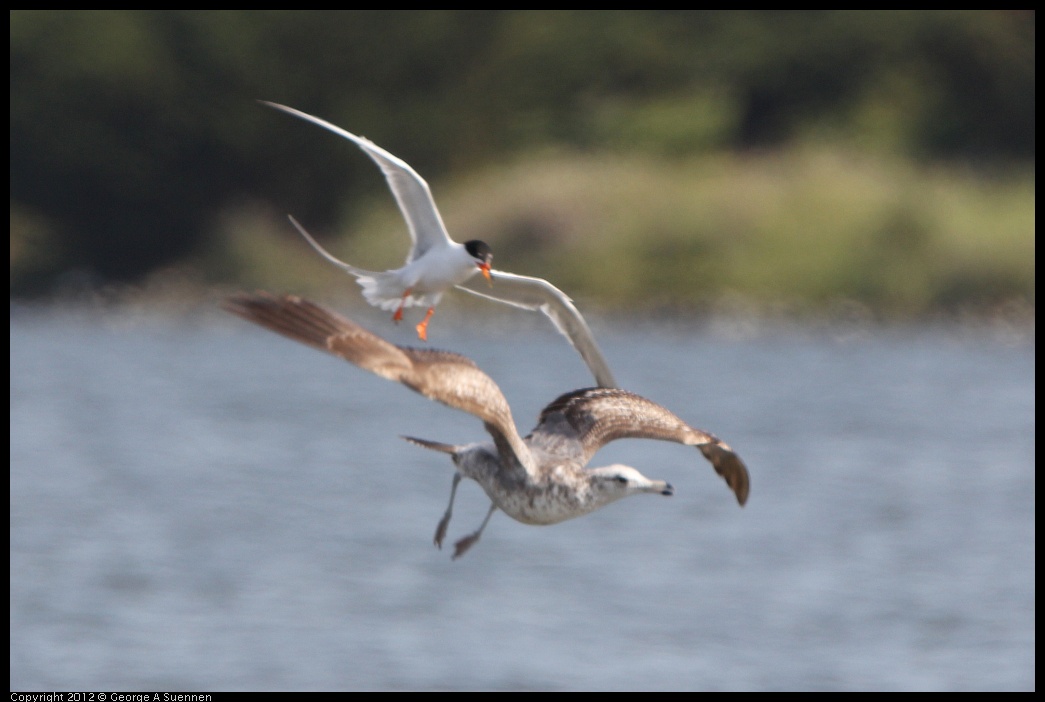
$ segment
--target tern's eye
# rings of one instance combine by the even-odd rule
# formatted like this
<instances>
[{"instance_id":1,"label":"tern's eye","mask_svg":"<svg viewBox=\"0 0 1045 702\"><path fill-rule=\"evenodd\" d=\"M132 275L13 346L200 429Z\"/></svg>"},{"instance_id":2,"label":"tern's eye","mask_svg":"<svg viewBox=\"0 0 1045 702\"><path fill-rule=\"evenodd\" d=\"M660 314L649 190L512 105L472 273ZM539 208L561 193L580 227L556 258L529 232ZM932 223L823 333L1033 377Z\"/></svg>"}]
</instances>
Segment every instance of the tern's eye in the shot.
<instances>
[{"instance_id":1,"label":"tern's eye","mask_svg":"<svg viewBox=\"0 0 1045 702\"><path fill-rule=\"evenodd\" d=\"M622 476L616 476L615 479L618 483L624 484L628 484L628 480L626 477Z\"/></svg>"}]
</instances>

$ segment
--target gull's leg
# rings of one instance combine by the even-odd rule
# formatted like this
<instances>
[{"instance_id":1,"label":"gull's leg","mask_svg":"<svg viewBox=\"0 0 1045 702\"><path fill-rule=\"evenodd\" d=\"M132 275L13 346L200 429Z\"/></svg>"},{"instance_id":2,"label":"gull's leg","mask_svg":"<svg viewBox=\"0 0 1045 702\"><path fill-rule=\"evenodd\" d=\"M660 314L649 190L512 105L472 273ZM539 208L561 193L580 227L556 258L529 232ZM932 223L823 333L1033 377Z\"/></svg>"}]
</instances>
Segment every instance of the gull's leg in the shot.
<instances>
[{"instance_id":1,"label":"gull's leg","mask_svg":"<svg viewBox=\"0 0 1045 702\"><path fill-rule=\"evenodd\" d=\"M397 323L401 321L403 317L403 310L406 300L410 295L412 291L412 288L407 288L404 292L402 296L401 301L395 312L393 316L393 321Z\"/></svg>"},{"instance_id":2,"label":"gull's leg","mask_svg":"<svg viewBox=\"0 0 1045 702\"><path fill-rule=\"evenodd\" d=\"M455 552L452 558L456 559L460 557L472 546L479 541L481 534L488 522L490 518L497 508L496 504L492 503L488 512L482 523L477 531L459 540L455 544Z\"/></svg>"},{"instance_id":3,"label":"gull's leg","mask_svg":"<svg viewBox=\"0 0 1045 702\"><path fill-rule=\"evenodd\" d=\"M427 326L430 319L434 313L434 306L428 308L425 318L416 327L419 339L423 341L427 341Z\"/></svg>"},{"instance_id":4,"label":"gull's leg","mask_svg":"<svg viewBox=\"0 0 1045 702\"><path fill-rule=\"evenodd\" d=\"M444 514L437 527L434 538L435 545L440 549L447 530L448 525L451 518L453 505L457 488L462 478L461 473L455 473L453 480L449 504Z\"/></svg>"}]
</instances>

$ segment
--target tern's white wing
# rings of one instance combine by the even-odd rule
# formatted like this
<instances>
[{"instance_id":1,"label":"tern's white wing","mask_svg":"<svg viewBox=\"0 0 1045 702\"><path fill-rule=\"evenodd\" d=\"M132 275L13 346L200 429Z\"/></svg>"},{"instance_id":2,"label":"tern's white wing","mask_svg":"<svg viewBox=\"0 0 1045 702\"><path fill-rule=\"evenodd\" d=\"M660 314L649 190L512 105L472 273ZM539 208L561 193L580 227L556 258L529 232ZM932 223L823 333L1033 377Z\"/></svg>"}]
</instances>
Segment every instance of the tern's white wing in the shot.
<instances>
[{"instance_id":1,"label":"tern's white wing","mask_svg":"<svg viewBox=\"0 0 1045 702\"><path fill-rule=\"evenodd\" d=\"M490 273L494 284L487 288L484 280L481 285L474 279L457 286L461 290L480 296L529 310L540 310L550 318L556 327L578 351L593 374L597 385L615 389L618 385L585 320L567 295L546 280L491 269Z\"/></svg>"},{"instance_id":2,"label":"tern's white wing","mask_svg":"<svg viewBox=\"0 0 1045 702\"><path fill-rule=\"evenodd\" d=\"M382 170L408 226L414 244L406 260L408 264L421 256L432 247L445 246L452 243L426 182L410 165L363 137L353 134L322 119L283 105L266 101L259 102L311 122L353 142L366 152Z\"/></svg>"}]
</instances>

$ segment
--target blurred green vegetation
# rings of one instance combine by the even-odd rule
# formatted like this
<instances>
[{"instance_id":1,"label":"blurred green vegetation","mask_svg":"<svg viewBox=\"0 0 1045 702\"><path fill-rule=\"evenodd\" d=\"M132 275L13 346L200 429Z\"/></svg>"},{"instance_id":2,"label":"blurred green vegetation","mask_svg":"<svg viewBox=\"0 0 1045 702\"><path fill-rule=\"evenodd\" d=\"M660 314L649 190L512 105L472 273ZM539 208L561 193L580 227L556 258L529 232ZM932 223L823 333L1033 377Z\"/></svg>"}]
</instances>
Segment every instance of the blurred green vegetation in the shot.
<instances>
[{"instance_id":1,"label":"blurred green vegetation","mask_svg":"<svg viewBox=\"0 0 1045 702\"><path fill-rule=\"evenodd\" d=\"M1034 300L1034 11L61 11L11 11L11 295L47 295L72 281L90 286L169 279L173 269L201 285L227 283L304 290L347 284L296 237L284 218L291 211L345 259L369 269L399 265L408 241L379 171L354 145L256 103L257 98L283 102L367 136L412 164L431 184L454 239L484 238L494 247L498 267L547 278L591 305L695 308L732 298L803 311L851 299L886 317Z\"/></svg>"}]
</instances>

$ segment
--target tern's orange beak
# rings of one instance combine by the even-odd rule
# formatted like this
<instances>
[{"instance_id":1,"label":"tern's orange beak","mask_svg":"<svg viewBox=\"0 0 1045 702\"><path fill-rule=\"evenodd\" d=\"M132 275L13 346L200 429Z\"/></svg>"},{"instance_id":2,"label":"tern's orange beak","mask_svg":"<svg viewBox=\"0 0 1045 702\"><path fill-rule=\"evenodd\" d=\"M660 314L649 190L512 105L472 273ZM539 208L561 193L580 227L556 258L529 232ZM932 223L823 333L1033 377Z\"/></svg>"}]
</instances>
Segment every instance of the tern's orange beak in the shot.
<instances>
[{"instance_id":1,"label":"tern's orange beak","mask_svg":"<svg viewBox=\"0 0 1045 702\"><path fill-rule=\"evenodd\" d=\"M490 272L491 267L489 263L484 262L477 264L483 275L487 280L492 288L492 280Z\"/></svg>"}]
</instances>

